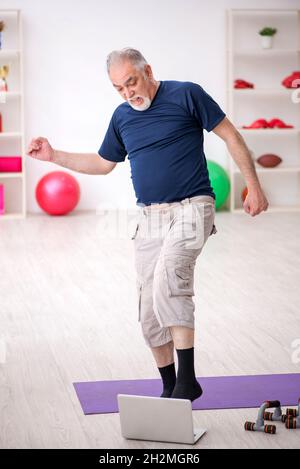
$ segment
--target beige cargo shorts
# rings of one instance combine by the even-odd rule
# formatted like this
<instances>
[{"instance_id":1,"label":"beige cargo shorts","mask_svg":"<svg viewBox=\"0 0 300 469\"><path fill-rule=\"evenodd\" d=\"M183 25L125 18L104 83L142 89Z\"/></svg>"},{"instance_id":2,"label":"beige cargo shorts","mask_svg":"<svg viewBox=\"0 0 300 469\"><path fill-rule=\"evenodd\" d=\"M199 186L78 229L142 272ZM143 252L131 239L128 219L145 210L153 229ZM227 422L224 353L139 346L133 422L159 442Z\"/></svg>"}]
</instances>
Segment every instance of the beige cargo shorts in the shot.
<instances>
[{"instance_id":1,"label":"beige cargo shorts","mask_svg":"<svg viewBox=\"0 0 300 469\"><path fill-rule=\"evenodd\" d=\"M210 235L217 232L214 222L215 216L215 201L213 197L207 196L198 196L184 199L180 202L164 203L140 207L135 231L133 235L138 299L138 318L146 344L150 347L162 346L172 340L169 326L184 326L194 329L194 271L197 258Z\"/></svg>"}]
</instances>

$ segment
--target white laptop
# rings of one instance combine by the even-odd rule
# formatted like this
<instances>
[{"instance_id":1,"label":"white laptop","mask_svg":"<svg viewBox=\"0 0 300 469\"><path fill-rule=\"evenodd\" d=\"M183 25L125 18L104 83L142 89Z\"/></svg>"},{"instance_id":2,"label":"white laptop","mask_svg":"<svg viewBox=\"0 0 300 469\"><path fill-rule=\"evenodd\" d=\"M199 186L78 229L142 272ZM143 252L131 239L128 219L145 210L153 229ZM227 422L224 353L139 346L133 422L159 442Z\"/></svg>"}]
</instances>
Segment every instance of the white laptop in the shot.
<instances>
[{"instance_id":1,"label":"white laptop","mask_svg":"<svg viewBox=\"0 0 300 469\"><path fill-rule=\"evenodd\" d=\"M206 433L206 429L193 429L192 404L190 400L184 399L164 398L122 394L118 394L117 397L120 417L121 431L123 437L129 439L156 441L177 443L194 444Z\"/></svg>"}]
</instances>

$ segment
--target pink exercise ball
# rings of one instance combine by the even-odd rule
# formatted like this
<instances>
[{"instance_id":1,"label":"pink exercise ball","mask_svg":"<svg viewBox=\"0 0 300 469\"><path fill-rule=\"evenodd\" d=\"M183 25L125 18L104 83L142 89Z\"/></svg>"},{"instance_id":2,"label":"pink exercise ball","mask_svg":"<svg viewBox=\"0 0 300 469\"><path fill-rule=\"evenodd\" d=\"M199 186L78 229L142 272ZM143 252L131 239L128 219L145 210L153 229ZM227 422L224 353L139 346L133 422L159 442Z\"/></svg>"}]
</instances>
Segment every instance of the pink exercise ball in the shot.
<instances>
[{"instance_id":1,"label":"pink exercise ball","mask_svg":"<svg viewBox=\"0 0 300 469\"><path fill-rule=\"evenodd\" d=\"M36 188L36 199L39 205L44 211L50 215L64 215L72 211L78 203L80 198L80 187L76 179L71 175L62 171L54 171L44 176L39 182Z\"/></svg>"}]
</instances>

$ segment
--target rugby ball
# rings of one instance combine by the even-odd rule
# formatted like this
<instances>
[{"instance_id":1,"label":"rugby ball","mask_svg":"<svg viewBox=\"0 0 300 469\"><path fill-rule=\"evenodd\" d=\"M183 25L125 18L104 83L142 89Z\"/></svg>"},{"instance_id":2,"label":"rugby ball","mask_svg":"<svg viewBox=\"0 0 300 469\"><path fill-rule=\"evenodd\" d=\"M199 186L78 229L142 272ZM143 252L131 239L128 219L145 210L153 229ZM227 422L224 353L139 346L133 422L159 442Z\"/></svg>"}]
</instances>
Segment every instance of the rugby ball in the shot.
<instances>
[{"instance_id":1,"label":"rugby ball","mask_svg":"<svg viewBox=\"0 0 300 469\"><path fill-rule=\"evenodd\" d=\"M258 164L264 167L269 168L278 166L282 161L282 160L278 155L272 154L264 154L259 157L256 160Z\"/></svg>"}]
</instances>

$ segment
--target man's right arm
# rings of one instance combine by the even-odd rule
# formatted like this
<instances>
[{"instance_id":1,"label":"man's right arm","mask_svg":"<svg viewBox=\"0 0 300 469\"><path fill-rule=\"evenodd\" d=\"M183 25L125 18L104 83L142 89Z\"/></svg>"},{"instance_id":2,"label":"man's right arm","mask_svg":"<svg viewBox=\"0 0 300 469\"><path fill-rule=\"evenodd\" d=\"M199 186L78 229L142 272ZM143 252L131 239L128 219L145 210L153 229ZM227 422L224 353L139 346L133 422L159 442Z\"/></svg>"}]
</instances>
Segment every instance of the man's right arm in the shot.
<instances>
[{"instance_id":1,"label":"man's right arm","mask_svg":"<svg viewBox=\"0 0 300 469\"><path fill-rule=\"evenodd\" d=\"M82 173L93 175L103 175L107 174L113 170L117 163L109 161L103 158L95 153L87 154L73 153L69 153L57 150L54 150L52 162L59 165L72 170Z\"/></svg>"},{"instance_id":2,"label":"man's right arm","mask_svg":"<svg viewBox=\"0 0 300 469\"><path fill-rule=\"evenodd\" d=\"M77 172L94 175L103 175L107 174L113 170L117 163L106 160L96 153L87 154L83 153L69 153L58 150L54 150L49 143L47 139L40 137L32 140L28 147L27 154L33 158L54 163Z\"/></svg>"}]
</instances>

